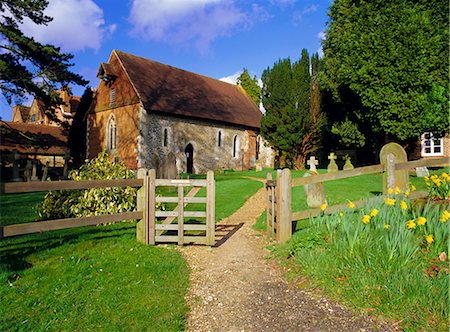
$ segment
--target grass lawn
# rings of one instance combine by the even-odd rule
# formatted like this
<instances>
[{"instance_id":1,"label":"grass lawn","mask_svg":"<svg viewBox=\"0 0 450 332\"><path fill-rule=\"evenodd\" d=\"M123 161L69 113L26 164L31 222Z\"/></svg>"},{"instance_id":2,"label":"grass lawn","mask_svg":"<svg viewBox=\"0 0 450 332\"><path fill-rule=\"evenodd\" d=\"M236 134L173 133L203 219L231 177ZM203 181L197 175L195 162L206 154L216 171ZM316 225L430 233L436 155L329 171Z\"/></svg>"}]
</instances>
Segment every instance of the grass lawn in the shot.
<instances>
[{"instance_id":1,"label":"grass lawn","mask_svg":"<svg viewBox=\"0 0 450 332\"><path fill-rule=\"evenodd\" d=\"M0 331L17 330L84 330L179 331L185 328L184 320L188 309L185 305L184 297L189 287L189 270L183 258L173 247L153 247L140 244L135 241L135 223L125 222L113 225L76 228L4 239L0 241ZM216 176L216 221L223 219L238 209L247 199L263 186L261 182L240 178L237 174ZM42 199L45 193L30 193L4 195L0 196L0 226L34 221L38 218L32 207ZM198 195L206 195L202 190ZM193 205L189 208L199 209Z\"/></svg>"}]
</instances>

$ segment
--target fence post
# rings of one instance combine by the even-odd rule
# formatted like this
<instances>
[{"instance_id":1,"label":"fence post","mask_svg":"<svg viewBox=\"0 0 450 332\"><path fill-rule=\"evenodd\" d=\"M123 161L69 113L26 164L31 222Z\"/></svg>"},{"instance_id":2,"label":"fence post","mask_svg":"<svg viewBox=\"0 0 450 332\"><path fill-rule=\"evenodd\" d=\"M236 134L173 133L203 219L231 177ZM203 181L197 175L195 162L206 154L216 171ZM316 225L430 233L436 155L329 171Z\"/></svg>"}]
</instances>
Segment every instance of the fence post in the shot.
<instances>
[{"instance_id":1,"label":"fence post","mask_svg":"<svg viewBox=\"0 0 450 332\"><path fill-rule=\"evenodd\" d=\"M207 173L207 190L206 217L206 223L207 227L206 232L206 244L212 247L215 243L215 189L214 172L210 170Z\"/></svg>"},{"instance_id":2,"label":"fence post","mask_svg":"<svg viewBox=\"0 0 450 332\"><path fill-rule=\"evenodd\" d=\"M147 196L148 198L146 202L146 208L148 215L148 239L149 239L148 243L151 245L155 245L155 219L156 197L156 171L153 169L151 169L148 174L147 179Z\"/></svg>"},{"instance_id":3,"label":"fence post","mask_svg":"<svg viewBox=\"0 0 450 332\"><path fill-rule=\"evenodd\" d=\"M144 167L137 170L137 179L143 179L143 183L142 187L138 190L137 195L137 205L136 207L137 211L142 211L142 219L137 222L136 229L136 240L141 243L148 244L148 232L147 228L148 224L148 215L146 209L147 204L146 203L146 196L147 188L146 184L147 180L147 171Z\"/></svg>"},{"instance_id":4,"label":"fence post","mask_svg":"<svg viewBox=\"0 0 450 332\"><path fill-rule=\"evenodd\" d=\"M272 174L271 172L267 172L266 177L266 221L267 233L270 238L274 237L273 223L274 205L274 193L273 186L269 186L268 182L272 180Z\"/></svg>"},{"instance_id":5,"label":"fence post","mask_svg":"<svg viewBox=\"0 0 450 332\"><path fill-rule=\"evenodd\" d=\"M178 185L178 245L181 246L184 244L184 187L180 185L179 187Z\"/></svg>"},{"instance_id":6,"label":"fence post","mask_svg":"<svg viewBox=\"0 0 450 332\"><path fill-rule=\"evenodd\" d=\"M290 239L292 235L292 209L291 205L292 187L292 183L290 170L286 168L279 175L279 182L277 178L277 185L280 184L280 187L278 191L279 195L277 198L279 207L278 214L277 225L278 223L278 230L277 237L279 242L282 243Z\"/></svg>"},{"instance_id":7,"label":"fence post","mask_svg":"<svg viewBox=\"0 0 450 332\"><path fill-rule=\"evenodd\" d=\"M276 180L276 186L274 191L274 195L276 198L276 207L275 211L276 215L275 214L276 223L274 226L274 236L277 242L280 242L280 237L279 239L280 233L280 220L281 214L280 216L281 210L281 198L280 200L281 194L281 181L282 171L281 169L277 169Z\"/></svg>"}]
</instances>

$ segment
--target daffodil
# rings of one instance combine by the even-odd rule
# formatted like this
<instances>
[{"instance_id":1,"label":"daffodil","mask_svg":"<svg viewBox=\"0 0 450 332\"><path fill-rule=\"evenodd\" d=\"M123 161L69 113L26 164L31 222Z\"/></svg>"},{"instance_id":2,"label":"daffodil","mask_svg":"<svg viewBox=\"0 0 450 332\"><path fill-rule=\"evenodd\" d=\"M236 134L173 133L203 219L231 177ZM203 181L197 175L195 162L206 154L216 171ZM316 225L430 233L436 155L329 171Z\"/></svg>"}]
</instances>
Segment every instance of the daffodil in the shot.
<instances>
[{"instance_id":1,"label":"daffodil","mask_svg":"<svg viewBox=\"0 0 450 332\"><path fill-rule=\"evenodd\" d=\"M375 208L370 212L370 216L373 217L375 217L378 213L379 211Z\"/></svg>"},{"instance_id":2,"label":"daffodil","mask_svg":"<svg viewBox=\"0 0 450 332\"><path fill-rule=\"evenodd\" d=\"M320 209L323 211L325 211L326 207L327 209L327 204L325 203L321 205L320 204Z\"/></svg>"},{"instance_id":3,"label":"daffodil","mask_svg":"<svg viewBox=\"0 0 450 332\"><path fill-rule=\"evenodd\" d=\"M384 229L388 230L390 227L390 225L389 224L385 224L384 227Z\"/></svg>"},{"instance_id":4,"label":"daffodil","mask_svg":"<svg viewBox=\"0 0 450 332\"><path fill-rule=\"evenodd\" d=\"M395 204L395 199L389 198L385 198L384 202L385 202L386 205L390 206L394 206Z\"/></svg>"},{"instance_id":5,"label":"daffodil","mask_svg":"<svg viewBox=\"0 0 450 332\"><path fill-rule=\"evenodd\" d=\"M400 207L402 210L406 210L408 207L407 203L405 201L401 201L400 203Z\"/></svg>"},{"instance_id":6,"label":"daffodil","mask_svg":"<svg viewBox=\"0 0 450 332\"><path fill-rule=\"evenodd\" d=\"M415 229L416 227L416 222L415 224L414 220L409 220L407 223L407 228L410 229Z\"/></svg>"},{"instance_id":7,"label":"daffodil","mask_svg":"<svg viewBox=\"0 0 450 332\"><path fill-rule=\"evenodd\" d=\"M395 193L397 196L400 192L401 194L401 191L399 187L397 185L395 188Z\"/></svg>"},{"instance_id":8,"label":"daffodil","mask_svg":"<svg viewBox=\"0 0 450 332\"><path fill-rule=\"evenodd\" d=\"M394 190L392 188L388 188L387 192L389 195L393 194Z\"/></svg>"},{"instance_id":9,"label":"daffodil","mask_svg":"<svg viewBox=\"0 0 450 332\"><path fill-rule=\"evenodd\" d=\"M410 193L409 189L408 191L407 189L404 194L406 197L409 197Z\"/></svg>"},{"instance_id":10,"label":"daffodil","mask_svg":"<svg viewBox=\"0 0 450 332\"><path fill-rule=\"evenodd\" d=\"M450 212L446 210L444 210L442 215L440 219L440 221L444 223L445 222L449 219L450 219Z\"/></svg>"},{"instance_id":11,"label":"daffodil","mask_svg":"<svg viewBox=\"0 0 450 332\"><path fill-rule=\"evenodd\" d=\"M352 201L348 201L348 205L347 203L348 208L352 209L356 207L356 206Z\"/></svg>"},{"instance_id":12,"label":"daffodil","mask_svg":"<svg viewBox=\"0 0 450 332\"><path fill-rule=\"evenodd\" d=\"M339 215L341 217L344 215L343 212L340 212Z\"/></svg>"},{"instance_id":13,"label":"daffodil","mask_svg":"<svg viewBox=\"0 0 450 332\"><path fill-rule=\"evenodd\" d=\"M416 187L413 185L411 185L411 191L416 191Z\"/></svg>"},{"instance_id":14,"label":"daffodil","mask_svg":"<svg viewBox=\"0 0 450 332\"><path fill-rule=\"evenodd\" d=\"M434 242L434 238L433 235L427 235L429 236L425 236L427 237L425 238L428 244L432 244Z\"/></svg>"},{"instance_id":15,"label":"daffodil","mask_svg":"<svg viewBox=\"0 0 450 332\"><path fill-rule=\"evenodd\" d=\"M364 224L368 224L370 221L371 217L368 215L363 215L362 217L362 221Z\"/></svg>"},{"instance_id":16,"label":"daffodil","mask_svg":"<svg viewBox=\"0 0 450 332\"><path fill-rule=\"evenodd\" d=\"M420 226L426 225L424 224L428 221L427 220L426 218L421 216L422 217L418 217L417 220L417 224Z\"/></svg>"}]
</instances>

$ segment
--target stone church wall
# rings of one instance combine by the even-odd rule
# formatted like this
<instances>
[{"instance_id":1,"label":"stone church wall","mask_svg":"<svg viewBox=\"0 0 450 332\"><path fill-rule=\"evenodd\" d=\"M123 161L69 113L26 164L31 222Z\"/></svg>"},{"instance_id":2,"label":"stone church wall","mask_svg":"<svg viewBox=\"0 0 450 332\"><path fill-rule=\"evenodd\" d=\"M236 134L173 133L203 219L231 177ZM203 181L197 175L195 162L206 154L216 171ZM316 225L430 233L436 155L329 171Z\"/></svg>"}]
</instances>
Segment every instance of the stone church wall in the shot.
<instances>
[{"instance_id":1,"label":"stone church wall","mask_svg":"<svg viewBox=\"0 0 450 332\"><path fill-rule=\"evenodd\" d=\"M176 160L176 173L187 172L187 159L185 153L186 148L190 143L193 148L193 173L203 173L210 169L215 170L232 168L238 170L247 169L254 166L256 158L256 134L251 131L229 125L209 122L193 119L180 118L156 113L149 113L141 109L141 120L139 144L140 153L138 157L138 166L159 169L161 173L164 168L168 168L167 161L168 156ZM233 144L236 136L238 148L233 157ZM167 129L166 146L164 146L164 133ZM219 147L219 131L221 143Z\"/></svg>"}]
</instances>

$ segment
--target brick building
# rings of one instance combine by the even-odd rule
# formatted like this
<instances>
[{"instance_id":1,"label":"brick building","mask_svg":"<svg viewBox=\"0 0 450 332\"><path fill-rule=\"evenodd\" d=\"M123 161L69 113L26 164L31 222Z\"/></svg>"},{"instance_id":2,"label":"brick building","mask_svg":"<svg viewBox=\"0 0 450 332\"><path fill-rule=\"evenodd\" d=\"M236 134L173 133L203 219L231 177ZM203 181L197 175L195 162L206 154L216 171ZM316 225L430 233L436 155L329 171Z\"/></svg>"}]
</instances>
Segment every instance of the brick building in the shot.
<instances>
[{"instance_id":1,"label":"brick building","mask_svg":"<svg viewBox=\"0 0 450 332\"><path fill-rule=\"evenodd\" d=\"M262 141L259 135L260 122L262 114L252 100L240 87L119 51L113 50L108 62L100 65L98 76L101 80L98 86L91 109L88 115L87 154L88 158L93 158L105 148L116 160L124 161L131 170L140 167L155 168L160 175L170 177L182 172L200 173L210 169L249 169L257 163L264 167L269 167L272 163L272 152Z\"/></svg>"}]
</instances>

